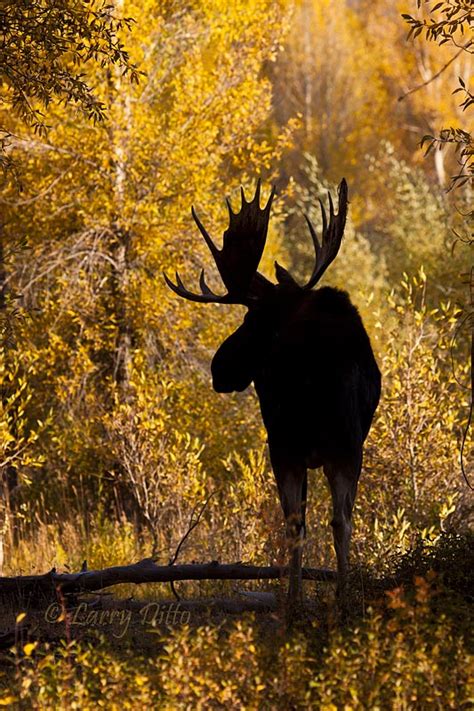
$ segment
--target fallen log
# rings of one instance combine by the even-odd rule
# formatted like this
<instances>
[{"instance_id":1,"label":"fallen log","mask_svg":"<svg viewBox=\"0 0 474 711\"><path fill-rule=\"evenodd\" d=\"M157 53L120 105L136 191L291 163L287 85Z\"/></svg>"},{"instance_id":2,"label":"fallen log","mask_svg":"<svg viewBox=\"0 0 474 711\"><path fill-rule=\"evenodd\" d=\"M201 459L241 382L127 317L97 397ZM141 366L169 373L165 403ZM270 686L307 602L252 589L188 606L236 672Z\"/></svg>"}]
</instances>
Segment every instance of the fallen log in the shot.
<instances>
[{"instance_id":1,"label":"fallen log","mask_svg":"<svg viewBox=\"0 0 474 711\"><path fill-rule=\"evenodd\" d=\"M90 611L95 609L104 610L112 610L131 611L135 613L150 610L150 617L155 610L157 614L176 611L184 611L194 613L200 613L210 611L215 611L233 614L238 614L249 611L253 612L273 610L277 609L279 602L278 596L271 593L253 593L245 591L235 591L236 597L206 597L178 600L174 599L146 600L124 599L103 596L99 600L93 597L94 593L88 598L89 593L84 593L76 603L76 608L86 609ZM68 608L69 616L74 615L74 608ZM282 600L286 600L286 596L282 595Z\"/></svg>"},{"instance_id":2,"label":"fallen log","mask_svg":"<svg viewBox=\"0 0 474 711\"><path fill-rule=\"evenodd\" d=\"M261 566L247 565L240 562L231 564L221 564L216 561L208 563L159 566L149 557L135 564L111 567L100 570L85 570L75 573L57 573L54 568L44 575L5 577L0 577L0 596L26 596L31 599L40 596L48 596L59 591L63 594L96 591L119 584L165 583L188 580L268 580L288 577L288 569L280 566ZM333 571L326 569L303 568L302 573L303 579L328 582L337 580L337 574Z\"/></svg>"}]
</instances>

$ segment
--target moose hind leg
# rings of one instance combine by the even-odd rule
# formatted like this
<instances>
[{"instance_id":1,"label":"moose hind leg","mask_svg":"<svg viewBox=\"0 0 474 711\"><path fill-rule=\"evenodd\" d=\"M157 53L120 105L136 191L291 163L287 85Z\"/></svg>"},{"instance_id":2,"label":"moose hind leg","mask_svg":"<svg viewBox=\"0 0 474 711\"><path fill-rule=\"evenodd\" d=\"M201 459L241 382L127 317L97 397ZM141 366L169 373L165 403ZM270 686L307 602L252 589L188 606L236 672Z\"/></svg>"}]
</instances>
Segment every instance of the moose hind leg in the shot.
<instances>
[{"instance_id":1,"label":"moose hind leg","mask_svg":"<svg viewBox=\"0 0 474 711\"><path fill-rule=\"evenodd\" d=\"M324 466L324 470L330 486L333 504L333 517L331 523L333 529L334 545L337 559L338 579L338 595L344 594L346 588L350 542L352 530L352 512L357 490L357 486L361 467L361 457L357 456L351 463L337 466L330 464Z\"/></svg>"},{"instance_id":2,"label":"moose hind leg","mask_svg":"<svg viewBox=\"0 0 474 711\"><path fill-rule=\"evenodd\" d=\"M272 464L276 479L281 503L286 521L287 535L290 557L288 599L291 606L302 598L302 558L305 529L305 515L307 480L306 466L302 463L296 463L287 457L278 454L270 449Z\"/></svg>"}]
</instances>

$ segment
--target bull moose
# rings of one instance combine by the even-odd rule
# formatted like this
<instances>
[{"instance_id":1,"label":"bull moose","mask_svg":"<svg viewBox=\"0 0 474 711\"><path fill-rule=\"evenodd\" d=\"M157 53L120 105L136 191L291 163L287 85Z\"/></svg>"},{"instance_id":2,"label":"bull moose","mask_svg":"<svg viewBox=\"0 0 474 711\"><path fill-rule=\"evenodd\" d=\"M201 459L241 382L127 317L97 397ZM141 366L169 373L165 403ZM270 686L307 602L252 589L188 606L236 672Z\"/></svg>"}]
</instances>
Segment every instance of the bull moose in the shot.
<instances>
[{"instance_id":1,"label":"bull moose","mask_svg":"<svg viewBox=\"0 0 474 711\"><path fill-rule=\"evenodd\" d=\"M310 220L306 217L315 252L314 269L307 283L301 286L288 271L275 261L276 285L257 271L266 241L274 188L263 210L260 205L260 180L252 200L248 202L241 188L241 210L235 214L228 199L229 225L224 233L222 249L217 248L192 207L192 215L214 259L228 293L219 295L210 290L202 270L200 278L201 294L187 291L178 273L174 284L165 274L167 285L179 296L196 302L244 305L248 310L241 325L221 345L214 356L211 367L214 390L220 393L245 390L253 381L257 393L266 430L271 461L286 522L291 553L288 596L291 604L300 599L302 586L301 572L307 490L307 469L322 467L329 483L333 504L332 524L338 571L338 592L344 590L347 574L352 512L361 470L363 447L380 397L381 377L368 336L358 312L346 292L328 286L312 290L339 252L346 221L348 188L344 178L338 187L338 214L334 212L333 202L329 193L329 219L321 200L322 236L321 243Z\"/></svg>"}]
</instances>

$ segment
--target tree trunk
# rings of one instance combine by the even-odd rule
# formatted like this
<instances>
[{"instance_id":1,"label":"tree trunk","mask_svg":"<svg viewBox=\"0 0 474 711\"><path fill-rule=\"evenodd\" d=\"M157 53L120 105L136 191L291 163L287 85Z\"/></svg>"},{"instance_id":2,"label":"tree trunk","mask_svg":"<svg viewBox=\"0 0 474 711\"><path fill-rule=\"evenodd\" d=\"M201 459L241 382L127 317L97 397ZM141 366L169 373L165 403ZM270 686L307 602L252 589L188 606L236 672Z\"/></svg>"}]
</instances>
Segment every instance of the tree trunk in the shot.
<instances>
[{"instance_id":1,"label":"tree trunk","mask_svg":"<svg viewBox=\"0 0 474 711\"><path fill-rule=\"evenodd\" d=\"M130 383L131 369L131 358L133 335L133 327L127 303L128 297L130 266L130 254L132 246L132 236L127 228L125 216L126 210L127 164L129 156L128 139L131 115L130 97L126 87L124 87L120 68L116 67L108 71L109 101L111 120L109 130L114 207L112 215L110 252L112 259L111 287L113 319L117 327L113 363L113 378L118 388L120 397L123 402L129 402L132 396ZM114 4L118 15L123 14L123 0L116 0Z\"/></svg>"}]
</instances>

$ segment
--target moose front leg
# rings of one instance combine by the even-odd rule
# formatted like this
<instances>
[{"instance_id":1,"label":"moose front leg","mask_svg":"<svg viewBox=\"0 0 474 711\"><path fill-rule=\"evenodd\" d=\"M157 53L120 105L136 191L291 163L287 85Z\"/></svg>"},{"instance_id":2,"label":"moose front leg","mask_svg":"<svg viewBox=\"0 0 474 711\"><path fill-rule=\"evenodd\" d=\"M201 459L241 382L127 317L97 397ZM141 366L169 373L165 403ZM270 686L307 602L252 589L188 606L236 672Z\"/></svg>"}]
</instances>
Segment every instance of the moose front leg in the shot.
<instances>
[{"instance_id":1,"label":"moose front leg","mask_svg":"<svg viewBox=\"0 0 474 711\"><path fill-rule=\"evenodd\" d=\"M288 598L290 607L302 599L302 557L305 532L305 516L307 481L307 472L305 463L299 463L274 447L270 447L270 452L273 470L276 478L279 495L286 522L286 531L290 558Z\"/></svg>"}]
</instances>

